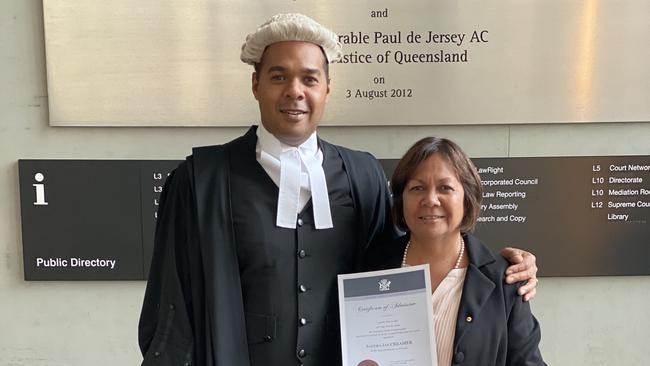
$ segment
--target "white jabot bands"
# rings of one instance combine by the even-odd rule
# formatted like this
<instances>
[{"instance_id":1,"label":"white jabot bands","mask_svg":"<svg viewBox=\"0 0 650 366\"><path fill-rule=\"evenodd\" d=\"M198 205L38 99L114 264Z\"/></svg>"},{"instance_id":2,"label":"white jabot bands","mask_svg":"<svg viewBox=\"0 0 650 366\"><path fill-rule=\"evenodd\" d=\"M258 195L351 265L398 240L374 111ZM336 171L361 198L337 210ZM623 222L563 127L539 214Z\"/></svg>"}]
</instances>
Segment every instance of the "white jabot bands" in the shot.
<instances>
[{"instance_id":1,"label":"white jabot bands","mask_svg":"<svg viewBox=\"0 0 650 366\"><path fill-rule=\"evenodd\" d=\"M296 217L299 210L299 199L301 187L301 162L300 155L297 148L288 148L283 150L280 156L280 180L276 224L277 226L287 228L296 228Z\"/></svg>"},{"instance_id":2,"label":"white jabot bands","mask_svg":"<svg viewBox=\"0 0 650 366\"><path fill-rule=\"evenodd\" d=\"M315 228L321 229L333 228L327 185L322 165L323 157L322 151L318 147L317 139L315 131L303 144L296 148L282 143L278 140L261 125L257 129L258 139L256 149L257 160L272 180L279 188L278 204L276 222L277 226L287 228L296 228L297 216L311 198L312 202Z\"/></svg>"},{"instance_id":3,"label":"white jabot bands","mask_svg":"<svg viewBox=\"0 0 650 366\"><path fill-rule=\"evenodd\" d=\"M325 229L333 227L330 208L328 192L324 171L322 167L322 163L313 155L303 155L303 150L300 149L302 160L308 171L311 191L315 229Z\"/></svg>"}]
</instances>

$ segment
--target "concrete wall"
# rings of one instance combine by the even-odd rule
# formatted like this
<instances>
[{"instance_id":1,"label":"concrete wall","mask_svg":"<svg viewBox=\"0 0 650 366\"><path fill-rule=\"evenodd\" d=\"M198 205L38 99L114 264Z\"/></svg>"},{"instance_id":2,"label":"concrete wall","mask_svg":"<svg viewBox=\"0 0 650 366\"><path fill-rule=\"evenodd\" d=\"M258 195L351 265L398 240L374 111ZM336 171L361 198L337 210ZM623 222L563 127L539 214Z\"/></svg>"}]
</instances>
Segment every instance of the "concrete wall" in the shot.
<instances>
[{"instance_id":1,"label":"concrete wall","mask_svg":"<svg viewBox=\"0 0 650 366\"><path fill-rule=\"evenodd\" d=\"M145 282L24 282L23 277L17 161L22 158L41 159L182 159L189 151L191 146L224 142L240 134L241 128L54 128L48 126L47 96L41 2L36 0L5 0L0 3L0 365L15 366L133 365L139 362L136 327ZM533 309L542 324L542 352L550 365L648 365L647 347L650 342L650 277L601 277L597 278L542 278ZM359 149L369 150L381 158L399 157L415 139L427 135L442 135L456 140L473 156L524 156L650 154L650 123L618 123L608 124L435 127L321 128L320 134L330 141Z\"/></svg>"}]
</instances>

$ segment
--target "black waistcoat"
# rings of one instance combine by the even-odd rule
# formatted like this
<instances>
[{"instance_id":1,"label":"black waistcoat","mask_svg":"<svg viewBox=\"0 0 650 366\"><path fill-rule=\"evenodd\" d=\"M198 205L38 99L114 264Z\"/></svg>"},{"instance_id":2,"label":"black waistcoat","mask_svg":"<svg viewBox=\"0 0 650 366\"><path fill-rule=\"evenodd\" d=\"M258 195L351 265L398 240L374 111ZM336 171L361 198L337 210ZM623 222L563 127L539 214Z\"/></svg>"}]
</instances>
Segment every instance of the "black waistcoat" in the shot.
<instances>
[{"instance_id":1,"label":"black waistcoat","mask_svg":"<svg viewBox=\"0 0 650 366\"><path fill-rule=\"evenodd\" d=\"M341 361L337 298L336 274L352 272L356 258L358 224L354 211L349 180L337 151L325 144L323 166L326 178L334 227L330 229L314 230L312 205L310 201L298 216L296 229L279 228L275 225L278 193L278 188L255 159L255 140L252 144L230 154L232 211L235 238L239 263L251 365L339 365Z\"/></svg>"}]
</instances>

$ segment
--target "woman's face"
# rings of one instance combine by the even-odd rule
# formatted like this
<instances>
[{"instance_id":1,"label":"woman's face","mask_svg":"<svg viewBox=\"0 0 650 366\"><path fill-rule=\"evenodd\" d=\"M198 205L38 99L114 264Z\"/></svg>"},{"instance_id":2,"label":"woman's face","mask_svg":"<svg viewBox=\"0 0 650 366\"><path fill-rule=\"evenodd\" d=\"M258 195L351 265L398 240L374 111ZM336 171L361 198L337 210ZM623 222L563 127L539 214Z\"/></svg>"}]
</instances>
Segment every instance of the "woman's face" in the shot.
<instances>
[{"instance_id":1,"label":"woman's face","mask_svg":"<svg viewBox=\"0 0 650 366\"><path fill-rule=\"evenodd\" d=\"M411 238L416 240L439 239L458 234L460 225L464 215L464 191L455 171L449 162L437 152L419 164L413 175L407 183L402 195L403 201L403 213L405 221L411 233Z\"/></svg>"}]
</instances>

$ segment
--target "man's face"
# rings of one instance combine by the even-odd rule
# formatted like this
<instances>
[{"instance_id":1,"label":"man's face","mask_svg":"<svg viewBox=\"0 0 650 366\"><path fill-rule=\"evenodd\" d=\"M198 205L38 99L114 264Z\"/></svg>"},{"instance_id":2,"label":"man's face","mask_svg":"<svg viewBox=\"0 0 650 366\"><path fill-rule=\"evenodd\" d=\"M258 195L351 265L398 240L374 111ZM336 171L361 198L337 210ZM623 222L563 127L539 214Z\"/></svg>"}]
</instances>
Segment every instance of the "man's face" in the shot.
<instances>
[{"instance_id":1,"label":"man's face","mask_svg":"<svg viewBox=\"0 0 650 366\"><path fill-rule=\"evenodd\" d=\"M315 131L324 111L330 92L329 83L324 68L326 60L321 48L313 43L294 41L287 41L273 44L267 47L263 54L258 73L254 73L252 79L252 91L259 104L261 121L265 128L283 143L294 146L300 145Z\"/></svg>"}]
</instances>

